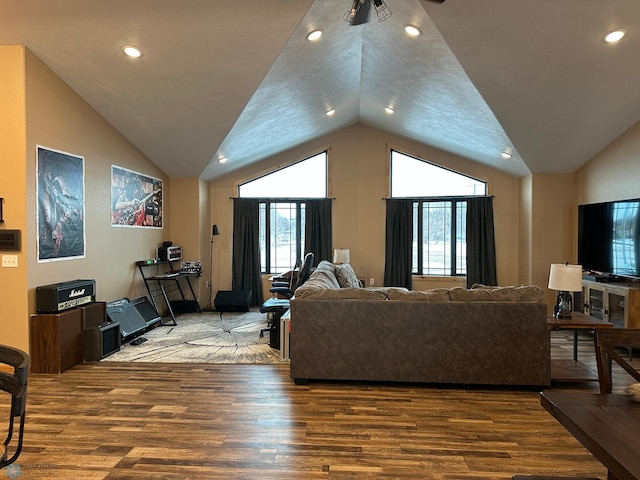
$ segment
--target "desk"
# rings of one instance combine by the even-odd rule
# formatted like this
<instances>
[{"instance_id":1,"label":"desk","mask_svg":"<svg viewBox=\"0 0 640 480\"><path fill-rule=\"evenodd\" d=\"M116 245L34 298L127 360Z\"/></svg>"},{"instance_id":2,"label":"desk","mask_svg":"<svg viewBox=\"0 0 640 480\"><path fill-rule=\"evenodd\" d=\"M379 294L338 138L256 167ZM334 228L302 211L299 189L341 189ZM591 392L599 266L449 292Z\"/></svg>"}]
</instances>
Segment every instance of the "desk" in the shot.
<instances>
[{"instance_id":1,"label":"desk","mask_svg":"<svg viewBox=\"0 0 640 480\"><path fill-rule=\"evenodd\" d=\"M180 301L184 304L188 303L183 289L180 283L180 279L184 279L189 291L197 312L201 311L199 304L190 280L190 276L197 276L197 273L187 272L179 272L175 271L172 261L155 261L151 263L146 260L136 262L146 287L147 291L156 311L160 312L149 284L149 282L155 282L163 297L172 320L172 325L177 325L175 312L166 289L166 284L171 284L176 286L180 296ZM149 267L163 265L169 266L170 271L165 273L159 273L152 275L145 275L146 268Z\"/></svg>"},{"instance_id":2,"label":"desk","mask_svg":"<svg viewBox=\"0 0 640 480\"><path fill-rule=\"evenodd\" d=\"M568 318L559 318L551 317L547 318L547 325L550 330L574 330L573 355L573 361L569 360L552 360L551 365L552 381L574 382L591 381L598 381L597 374L578 361L578 330L589 330L594 331L599 328L612 328L613 324L597 318L591 317L579 312L572 312L572 316ZM594 355L595 353L595 334L594 336Z\"/></svg>"},{"instance_id":3,"label":"desk","mask_svg":"<svg viewBox=\"0 0 640 480\"><path fill-rule=\"evenodd\" d=\"M608 469L608 480L640 480L640 403L633 401L628 395L609 394L601 395L590 393L575 393L546 391L541 394L541 405L555 418L587 449Z\"/></svg>"}]
</instances>

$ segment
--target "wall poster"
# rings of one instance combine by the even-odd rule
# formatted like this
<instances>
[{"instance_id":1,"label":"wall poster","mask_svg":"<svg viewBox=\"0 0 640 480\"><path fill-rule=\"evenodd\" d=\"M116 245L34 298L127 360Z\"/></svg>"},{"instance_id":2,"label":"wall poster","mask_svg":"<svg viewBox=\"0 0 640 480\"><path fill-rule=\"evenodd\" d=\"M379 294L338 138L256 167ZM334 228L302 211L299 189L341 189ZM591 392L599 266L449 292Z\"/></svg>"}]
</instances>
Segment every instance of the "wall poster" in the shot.
<instances>
[{"instance_id":1,"label":"wall poster","mask_svg":"<svg viewBox=\"0 0 640 480\"><path fill-rule=\"evenodd\" d=\"M84 196L84 157L37 146L37 162L36 169L37 187L37 238L38 262L45 262L81 258L85 257Z\"/></svg>"},{"instance_id":2,"label":"wall poster","mask_svg":"<svg viewBox=\"0 0 640 480\"><path fill-rule=\"evenodd\" d=\"M163 194L162 180L140 173L120 167L112 165L111 176L111 225L119 227L139 227L162 228L162 198Z\"/></svg>"}]
</instances>

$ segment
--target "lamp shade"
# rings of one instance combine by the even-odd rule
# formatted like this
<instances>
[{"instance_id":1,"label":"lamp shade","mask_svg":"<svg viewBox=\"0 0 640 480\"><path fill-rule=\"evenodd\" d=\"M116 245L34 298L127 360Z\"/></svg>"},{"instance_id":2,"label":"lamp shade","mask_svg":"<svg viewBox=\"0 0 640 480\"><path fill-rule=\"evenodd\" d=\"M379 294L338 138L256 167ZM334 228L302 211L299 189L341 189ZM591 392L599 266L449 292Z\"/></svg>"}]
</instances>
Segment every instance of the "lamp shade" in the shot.
<instances>
[{"instance_id":1,"label":"lamp shade","mask_svg":"<svg viewBox=\"0 0 640 480\"><path fill-rule=\"evenodd\" d=\"M551 264L548 288L553 290L571 292L582 291L582 265L572 265L564 263L566 264Z\"/></svg>"},{"instance_id":2,"label":"lamp shade","mask_svg":"<svg viewBox=\"0 0 640 480\"><path fill-rule=\"evenodd\" d=\"M340 248L338 249L334 249L334 253L333 262L335 264L346 264L350 263L350 250L347 248Z\"/></svg>"}]
</instances>

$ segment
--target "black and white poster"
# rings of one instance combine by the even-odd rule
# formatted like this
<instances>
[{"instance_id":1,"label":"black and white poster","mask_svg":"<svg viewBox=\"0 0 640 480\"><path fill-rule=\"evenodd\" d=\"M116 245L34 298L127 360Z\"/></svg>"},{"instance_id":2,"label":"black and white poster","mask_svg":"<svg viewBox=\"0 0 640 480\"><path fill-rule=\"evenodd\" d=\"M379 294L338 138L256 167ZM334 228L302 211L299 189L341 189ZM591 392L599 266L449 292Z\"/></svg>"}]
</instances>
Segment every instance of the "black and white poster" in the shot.
<instances>
[{"instance_id":1,"label":"black and white poster","mask_svg":"<svg viewBox=\"0 0 640 480\"><path fill-rule=\"evenodd\" d=\"M139 227L162 228L163 217L162 212L162 180L140 173L120 167L112 165L111 178L111 225L123 227Z\"/></svg>"},{"instance_id":2,"label":"black and white poster","mask_svg":"<svg viewBox=\"0 0 640 480\"><path fill-rule=\"evenodd\" d=\"M37 186L37 234L38 262L43 262L81 258L85 257L84 198L84 158L72 154L37 146L37 164L36 168Z\"/></svg>"}]
</instances>

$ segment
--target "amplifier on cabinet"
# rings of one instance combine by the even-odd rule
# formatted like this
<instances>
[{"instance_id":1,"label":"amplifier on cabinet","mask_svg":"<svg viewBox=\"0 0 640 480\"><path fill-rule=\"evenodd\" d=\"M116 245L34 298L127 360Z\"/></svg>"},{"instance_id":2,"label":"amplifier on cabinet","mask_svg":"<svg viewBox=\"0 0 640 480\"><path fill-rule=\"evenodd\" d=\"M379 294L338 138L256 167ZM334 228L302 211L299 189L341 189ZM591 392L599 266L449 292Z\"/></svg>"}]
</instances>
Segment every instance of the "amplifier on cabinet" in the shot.
<instances>
[{"instance_id":1,"label":"amplifier on cabinet","mask_svg":"<svg viewBox=\"0 0 640 480\"><path fill-rule=\"evenodd\" d=\"M76 280L41 286L36 287L36 308L38 313L55 313L77 307L94 301L96 292L95 285L95 280L85 280L80 279Z\"/></svg>"}]
</instances>

